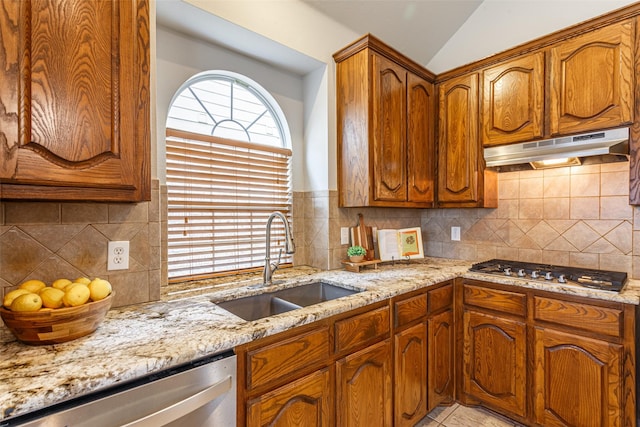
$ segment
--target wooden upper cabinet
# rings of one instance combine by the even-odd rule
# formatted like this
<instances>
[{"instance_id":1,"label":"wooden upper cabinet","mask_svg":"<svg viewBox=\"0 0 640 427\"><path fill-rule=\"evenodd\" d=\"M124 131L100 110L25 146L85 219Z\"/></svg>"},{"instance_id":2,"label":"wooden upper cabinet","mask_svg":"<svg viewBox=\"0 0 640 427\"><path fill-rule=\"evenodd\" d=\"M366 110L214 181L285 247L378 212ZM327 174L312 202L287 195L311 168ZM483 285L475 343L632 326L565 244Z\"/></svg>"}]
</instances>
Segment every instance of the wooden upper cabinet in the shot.
<instances>
[{"instance_id":1,"label":"wooden upper cabinet","mask_svg":"<svg viewBox=\"0 0 640 427\"><path fill-rule=\"evenodd\" d=\"M633 59L634 45L634 26L632 21L628 20L584 34L553 46L550 53L550 129L552 135L573 133L607 128L631 123L633 119L634 91L634 63Z\"/></svg>"},{"instance_id":2,"label":"wooden upper cabinet","mask_svg":"<svg viewBox=\"0 0 640 427\"><path fill-rule=\"evenodd\" d=\"M544 132L544 53L540 52L498 64L482 72L483 87L482 98L482 141L484 146L489 146L505 144L530 140L542 137Z\"/></svg>"},{"instance_id":3,"label":"wooden upper cabinet","mask_svg":"<svg viewBox=\"0 0 640 427\"><path fill-rule=\"evenodd\" d=\"M150 196L150 176L149 9L148 0L97 1L93 0L24 0L3 2L0 17L0 28L16 28L15 32L3 32L2 47L7 54L0 85L0 101L7 110L0 127L0 137L5 140L4 149L0 149L0 195L2 199L124 201L148 200Z\"/></svg>"},{"instance_id":4,"label":"wooden upper cabinet","mask_svg":"<svg viewBox=\"0 0 640 427\"><path fill-rule=\"evenodd\" d=\"M408 73L407 82L407 151L408 161L407 165L408 181L408 201L412 202L433 204L435 198L435 180L436 160L435 137L436 97L434 85L426 80L412 73Z\"/></svg>"},{"instance_id":5,"label":"wooden upper cabinet","mask_svg":"<svg viewBox=\"0 0 640 427\"><path fill-rule=\"evenodd\" d=\"M471 74L441 83L439 90L439 146L438 169L438 183L439 201L446 202L478 202L478 165L479 147L477 134L478 130L478 74Z\"/></svg>"},{"instance_id":6,"label":"wooden upper cabinet","mask_svg":"<svg viewBox=\"0 0 640 427\"><path fill-rule=\"evenodd\" d=\"M372 55L373 67L373 89L372 93L373 113L372 125L374 130L373 134L374 170L374 201L404 201L407 197L407 154L406 139L407 119L406 101L407 97L406 88L407 73L404 68L381 56Z\"/></svg>"},{"instance_id":7,"label":"wooden upper cabinet","mask_svg":"<svg viewBox=\"0 0 640 427\"><path fill-rule=\"evenodd\" d=\"M435 171L435 116L436 98L432 74L372 36L367 35L335 54L337 78L338 178L339 202L341 207L379 206L384 207L432 207L434 203Z\"/></svg>"}]
</instances>

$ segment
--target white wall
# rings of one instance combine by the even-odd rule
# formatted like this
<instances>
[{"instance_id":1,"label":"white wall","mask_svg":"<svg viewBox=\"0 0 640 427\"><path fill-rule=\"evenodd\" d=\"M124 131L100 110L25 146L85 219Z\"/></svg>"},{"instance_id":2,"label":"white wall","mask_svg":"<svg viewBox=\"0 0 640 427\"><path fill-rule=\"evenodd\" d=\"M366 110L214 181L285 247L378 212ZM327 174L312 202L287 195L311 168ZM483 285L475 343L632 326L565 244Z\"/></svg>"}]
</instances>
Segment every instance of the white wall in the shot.
<instances>
[{"instance_id":1,"label":"white wall","mask_svg":"<svg viewBox=\"0 0 640 427\"><path fill-rule=\"evenodd\" d=\"M437 74L475 61L589 19L635 2L632 0L485 0L425 67Z\"/></svg>"},{"instance_id":2,"label":"white wall","mask_svg":"<svg viewBox=\"0 0 640 427\"><path fill-rule=\"evenodd\" d=\"M156 104L157 118L156 131L158 136L157 153L157 174L161 183L166 182L165 163L164 138L167 114L172 99L182 84L194 75L206 70L226 70L245 75L263 86L276 100L285 114L290 130L294 155L293 171L293 191L300 191L304 189L304 118L303 82L302 77L280 70L217 46L196 40L162 27L156 27L156 65L157 69L156 80Z\"/></svg>"}]
</instances>

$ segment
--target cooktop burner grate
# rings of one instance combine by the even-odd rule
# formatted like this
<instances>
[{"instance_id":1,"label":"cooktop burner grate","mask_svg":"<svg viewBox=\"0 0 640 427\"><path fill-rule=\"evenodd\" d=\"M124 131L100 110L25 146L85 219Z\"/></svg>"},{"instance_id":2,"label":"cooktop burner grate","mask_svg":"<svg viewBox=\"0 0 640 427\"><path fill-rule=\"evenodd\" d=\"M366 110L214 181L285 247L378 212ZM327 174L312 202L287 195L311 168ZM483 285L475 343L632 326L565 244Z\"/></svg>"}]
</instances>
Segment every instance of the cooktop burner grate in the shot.
<instances>
[{"instance_id":1,"label":"cooktop burner grate","mask_svg":"<svg viewBox=\"0 0 640 427\"><path fill-rule=\"evenodd\" d=\"M519 277L525 279L530 279L563 284L568 283L596 289L620 292L624 286L627 280L627 273L622 272L562 266L497 259L493 259L488 261L473 264L470 271L495 275Z\"/></svg>"}]
</instances>

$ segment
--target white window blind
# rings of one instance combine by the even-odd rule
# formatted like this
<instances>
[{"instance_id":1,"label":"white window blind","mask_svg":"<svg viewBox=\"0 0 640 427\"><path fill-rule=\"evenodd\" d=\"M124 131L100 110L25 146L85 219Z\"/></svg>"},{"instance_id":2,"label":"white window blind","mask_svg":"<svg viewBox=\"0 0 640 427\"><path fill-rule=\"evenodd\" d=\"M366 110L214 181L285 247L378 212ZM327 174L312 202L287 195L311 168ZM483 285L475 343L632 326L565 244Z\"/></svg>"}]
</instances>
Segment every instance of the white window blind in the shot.
<instances>
[{"instance_id":1,"label":"white window blind","mask_svg":"<svg viewBox=\"0 0 640 427\"><path fill-rule=\"evenodd\" d=\"M170 279L201 278L235 270L244 270L264 266L265 252L265 228L268 217L274 211L281 211L290 221L291 213L290 166L291 150L284 148L226 139L167 128L166 149L168 200L168 270ZM277 259L278 251L284 245L284 227L278 220L272 223L272 259ZM291 255L282 254L282 263L291 263Z\"/></svg>"}]
</instances>

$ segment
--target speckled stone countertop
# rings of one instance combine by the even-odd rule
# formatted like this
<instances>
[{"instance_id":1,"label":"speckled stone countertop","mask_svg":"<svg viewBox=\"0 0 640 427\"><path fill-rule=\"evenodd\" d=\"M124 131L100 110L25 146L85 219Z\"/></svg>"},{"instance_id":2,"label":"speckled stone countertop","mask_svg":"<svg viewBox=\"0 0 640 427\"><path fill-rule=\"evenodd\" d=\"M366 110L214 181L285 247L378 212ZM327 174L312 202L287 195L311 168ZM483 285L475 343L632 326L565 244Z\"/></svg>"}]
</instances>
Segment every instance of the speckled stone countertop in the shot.
<instances>
[{"instance_id":1,"label":"speckled stone countertop","mask_svg":"<svg viewBox=\"0 0 640 427\"><path fill-rule=\"evenodd\" d=\"M244 321L212 303L265 292L265 288L253 287L261 282L261 274L251 274L162 287L162 301L112 309L108 312L105 320L94 334L66 343L44 346L30 346L19 343L4 325L0 325L0 420L26 413L124 381L139 377L225 350L250 341L407 292L461 276L512 285L634 304L640 304L640 281L631 280L620 294L568 285L554 285L514 278L505 278L467 272L471 264L465 261L427 258L409 263L385 264L376 269L368 268L356 274L342 270L322 271L308 267L278 270L274 276L276 282L269 291L300 285L320 279L346 287L362 289L360 293L251 322Z\"/></svg>"}]
</instances>

